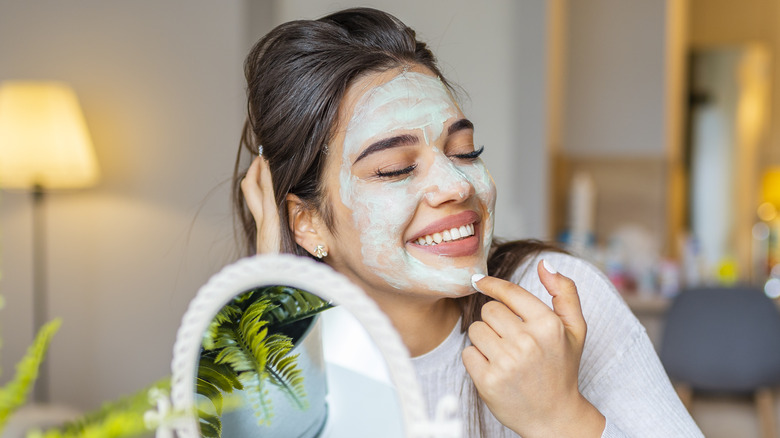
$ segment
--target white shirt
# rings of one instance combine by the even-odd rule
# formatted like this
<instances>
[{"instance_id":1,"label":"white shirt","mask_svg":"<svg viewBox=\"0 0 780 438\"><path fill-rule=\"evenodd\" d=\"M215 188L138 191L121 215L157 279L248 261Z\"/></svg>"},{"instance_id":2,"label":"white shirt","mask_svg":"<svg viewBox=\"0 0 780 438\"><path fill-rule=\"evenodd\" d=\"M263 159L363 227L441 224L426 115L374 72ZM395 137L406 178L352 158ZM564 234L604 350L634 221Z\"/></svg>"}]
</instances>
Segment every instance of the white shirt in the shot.
<instances>
[{"instance_id":1,"label":"white shirt","mask_svg":"<svg viewBox=\"0 0 780 438\"><path fill-rule=\"evenodd\" d=\"M560 273L574 280L577 287L588 329L579 371L579 390L606 418L607 422L601 438L640 437L704 437L677 396L642 325L637 320L608 279L590 264L569 255L552 252L545 252L521 264L511 279L552 307L551 297L538 278L536 266L543 257ZM470 342L458 323L445 341L431 352L412 359L432 418L439 398L448 394L456 395L460 401L460 417L464 422L464 437L480 437L479 431L468 430L469 415L473 413L473 384L461 360L461 352ZM481 400L484 438L518 437L496 420Z\"/></svg>"}]
</instances>

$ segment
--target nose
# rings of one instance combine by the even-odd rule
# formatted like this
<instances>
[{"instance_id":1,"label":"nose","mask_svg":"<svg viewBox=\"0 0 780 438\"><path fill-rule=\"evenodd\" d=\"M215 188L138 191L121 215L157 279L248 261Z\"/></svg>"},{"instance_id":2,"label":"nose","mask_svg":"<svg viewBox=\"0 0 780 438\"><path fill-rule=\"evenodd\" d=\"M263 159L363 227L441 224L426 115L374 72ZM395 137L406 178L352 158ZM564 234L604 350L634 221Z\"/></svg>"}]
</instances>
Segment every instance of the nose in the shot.
<instances>
[{"instance_id":1,"label":"nose","mask_svg":"<svg viewBox=\"0 0 780 438\"><path fill-rule=\"evenodd\" d=\"M424 195L428 204L434 207L450 202L459 203L471 198L475 193L475 188L463 171L462 171L448 158L442 154L441 156L437 156L429 169L427 178L428 182Z\"/></svg>"}]
</instances>

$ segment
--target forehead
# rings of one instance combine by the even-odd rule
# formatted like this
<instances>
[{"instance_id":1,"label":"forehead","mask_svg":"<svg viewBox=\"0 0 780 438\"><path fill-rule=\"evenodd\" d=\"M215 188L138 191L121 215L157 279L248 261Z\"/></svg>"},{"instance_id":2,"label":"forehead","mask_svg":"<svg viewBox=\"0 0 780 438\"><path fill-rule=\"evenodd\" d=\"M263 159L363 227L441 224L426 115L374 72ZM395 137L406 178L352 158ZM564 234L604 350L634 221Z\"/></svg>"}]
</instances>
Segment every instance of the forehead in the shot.
<instances>
[{"instance_id":1,"label":"forehead","mask_svg":"<svg viewBox=\"0 0 780 438\"><path fill-rule=\"evenodd\" d=\"M426 143L434 139L441 134L444 125L448 120L462 115L450 92L440 79L425 69L420 68L407 71L396 69L363 77L351 85L341 104L339 122L341 128L337 134L336 142L343 142L344 152L351 155L367 140L377 138L394 131L404 130L408 131L421 129Z\"/></svg>"},{"instance_id":2,"label":"forehead","mask_svg":"<svg viewBox=\"0 0 780 438\"><path fill-rule=\"evenodd\" d=\"M427 95L449 101L452 105L456 105L448 89L438 77L425 67L415 66L407 69L396 68L381 72L369 74L359 78L350 85L340 105L340 116L347 120L351 119L355 108L359 105L366 105L370 103L380 105L399 98L398 92L402 90L408 91L406 98L407 103L416 96Z\"/></svg>"},{"instance_id":3,"label":"forehead","mask_svg":"<svg viewBox=\"0 0 780 438\"><path fill-rule=\"evenodd\" d=\"M407 72L397 75L388 81L366 90L357 100L355 110L367 110L372 111L386 110L390 111L404 109L404 107L417 106L427 103L434 103L437 107L454 105L446 88L439 78L417 72ZM353 114L354 118L360 114Z\"/></svg>"}]
</instances>

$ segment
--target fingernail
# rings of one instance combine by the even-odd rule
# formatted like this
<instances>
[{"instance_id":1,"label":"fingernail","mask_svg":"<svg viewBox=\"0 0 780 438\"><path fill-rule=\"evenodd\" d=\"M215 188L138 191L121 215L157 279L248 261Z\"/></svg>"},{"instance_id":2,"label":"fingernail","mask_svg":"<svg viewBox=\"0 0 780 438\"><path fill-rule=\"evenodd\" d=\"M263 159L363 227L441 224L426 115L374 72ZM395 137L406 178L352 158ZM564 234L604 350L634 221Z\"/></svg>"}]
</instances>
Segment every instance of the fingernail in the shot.
<instances>
[{"instance_id":1,"label":"fingernail","mask_svg":"<svg viewBox=\"0 0 780 438\"><path fill-rule=\"evenodd\" d=\"M479 281L485 277L485 275L481 274L473 274L471 278L471 282L474 289L478 291L482 292L476 284Z\"/></svg>"},{"instance_id":2,"label":"fingernail","mask_svg":"<svg viewBox=\"0 0 780 438\"><path fill-rule=\"evenodd\" d=\"M543 259L542 264L543 262L543 266L549 273L553 274L557 274L557 270L548 263L546 259Z\"/></svg>"}]
</instances>

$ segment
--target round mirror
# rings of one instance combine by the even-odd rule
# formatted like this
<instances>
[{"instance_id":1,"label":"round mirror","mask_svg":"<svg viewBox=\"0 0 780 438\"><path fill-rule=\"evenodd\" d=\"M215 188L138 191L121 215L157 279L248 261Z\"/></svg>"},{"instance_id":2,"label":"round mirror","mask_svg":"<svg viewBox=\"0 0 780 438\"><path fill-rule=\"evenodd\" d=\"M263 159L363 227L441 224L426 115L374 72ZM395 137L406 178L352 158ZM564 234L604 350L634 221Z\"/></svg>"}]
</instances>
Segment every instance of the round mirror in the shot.
<instances>
[{"instance_id":1,"label":"round mirror","mask_svg":"<svg viewBox=\"0 0 780 438\"><path fill-rule=\"evenodd\" d=\"M309 259L290 255L263 255L244 259L226 267L201 288L184 315L174 348L172 367L172 402L179 412L198 412L180 422L177 431L181 437L218 436L229 438L251 436L313 438L458 436L459 423L445 407L436 422L427 418L425 405L407 350L388 319L364 292L326 265Z\"/></svg>"}]
</instances>

